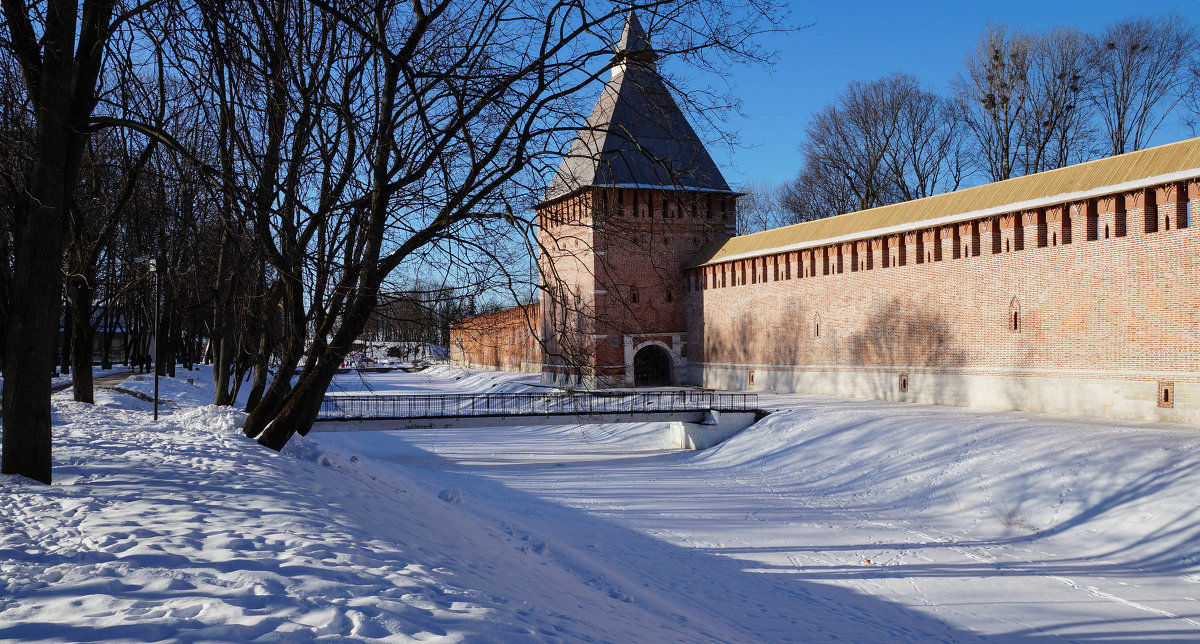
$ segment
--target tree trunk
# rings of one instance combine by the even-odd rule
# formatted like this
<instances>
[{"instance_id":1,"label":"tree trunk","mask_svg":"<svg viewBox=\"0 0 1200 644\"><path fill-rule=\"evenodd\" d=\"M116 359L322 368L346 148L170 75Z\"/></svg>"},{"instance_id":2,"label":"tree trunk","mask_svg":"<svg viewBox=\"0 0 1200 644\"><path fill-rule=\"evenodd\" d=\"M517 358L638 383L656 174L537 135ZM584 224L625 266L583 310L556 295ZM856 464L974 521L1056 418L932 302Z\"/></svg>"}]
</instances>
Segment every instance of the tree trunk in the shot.
<instances>
[{"instance_id":1,"label":"tree trunk","mask_svg":"<svg viewBox=\"0 0 1200 644\"><path fill-rule=\"evenodd\" d=\"M341 361L326 360L323 358L314 369L306 370L295 387L286 398L280 410L272 419L258 438L259 443L277 451L282 449L294 433L305 435L310 431L318 416L326 392Z\"/></svg>"},{"instance_id":2,"label":"tree trunk","mask_svg":"<svg viewBox=\"0 0 1200 644\"><path fill-rule=\"evenodd\" d=\"M360 293L350 301L342 318L341 324L331 341L320 353L315 361L310 359L296 387L288 393L279 408L278 413L269 418L258 438L260 444L279 451L295 432L307 436L317 418L329 386L340 365L351 350L353 341L362 333L378 300L373 294ZM376 286L370 286L372 292Z\"/></svg>"},{"instance_id":3,"label":"tree trunk","mask_svg":"<svg viewBox=\"0 0 1200 644\"><path fill-rule=\"evenodd\" d=\"M214 338L213 351L214 355L213 368L214 382L216 390L214 404L219 405L229 405L233 404L230 394L230 378L233 371L234 343L231 338Z\"/></svg>"},{"instance_id":4,"label":"tree trunk","mask_svg":"<svg viewBox=\"0 0 1200 644\"><path fill-rule=\"evenodd\" d=\"M14 277L11 289L2 404L3 430L2 473L22 475L49 484L51 480L51 375L55 365L54 343L62 300L62 259L65 211L64 200L68 187L64 182L69 146L66 123L60 115L38 110L38 136L29 200L21 208L14 251ZM46 78L44 82L58 81L67 86L66 80Z\"/></svg>"},{"instance_id":5,"label":"tree trunk","mask_svg":"<svg viewBox=\"0 0 1200 644\"><path fill-rule=\"evenodd\" d=\"M269 344L269 322L265 321L260 325L259 340L254 357L254 380L248 396L245 409L249 411L255 408L261 400L267 384L270 353Z\"/></svg>"},{"instance_id":6,"label":"tree trunk","mask_svg":"<svg viewBox=\"0 0 1200 644\"><path fill-rule=\"evenodd\" d=\"M76 402L94 403L92 364L92 349L95 331L91 324L91 310L92 292L90 286L80 278L68 291L72 321L71 330L72 362L74 367L73 378L73 397Z\"/></svg>"},{"instance_id":7,"label":"tree trunk","mask_svg":"<svg viewBox=\"0 0 1200 644\"><path fill-rule=\"evenodd\" d=\"M298 351L285 349L285 354L280 357L280 362L275 377L260 400L252 408L248 406L249 415L244 423L243 430L246 436L253 438L258 436L282 408L292 390L291 379L295 374L302 352L302 348Z\"/></svg>"}]
</instances>

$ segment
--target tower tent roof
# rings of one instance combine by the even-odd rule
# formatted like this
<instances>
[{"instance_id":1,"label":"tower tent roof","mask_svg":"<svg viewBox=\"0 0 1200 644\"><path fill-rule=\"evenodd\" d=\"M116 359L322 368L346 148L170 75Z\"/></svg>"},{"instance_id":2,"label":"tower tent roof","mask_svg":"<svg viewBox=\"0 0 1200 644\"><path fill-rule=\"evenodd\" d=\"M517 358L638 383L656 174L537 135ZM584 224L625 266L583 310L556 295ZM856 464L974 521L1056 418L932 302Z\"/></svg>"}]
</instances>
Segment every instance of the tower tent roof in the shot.
<instances>
[{"instance_id":1,"label":"tower tent roof","mask_svg":"<svg viewBox=\"0 0 1200 644\"><path fill-rule=\"evenodd\" d=\"M641 54L646 56L651 60L657 57L651 45L647 34L634 13L630 12L627 17L626 23L615 51L614 59L618 60L623 57L633 54Z\"/></svg>"},{"instance_id":2,"label":"tower tent roof","mask_svg":"<svg viewBox=\"0 0 1200 644\"><path fill-rule=\"evenodd\" d=\"M656 188L722 192L730 192L729 187L701 141L687 121L655 67L656 54L636 17L630 13L614 57L613 77L606 85L590 116L571 146L547 192L546 199L551 200L589 186Z\"/></svg>"}]
</instances>

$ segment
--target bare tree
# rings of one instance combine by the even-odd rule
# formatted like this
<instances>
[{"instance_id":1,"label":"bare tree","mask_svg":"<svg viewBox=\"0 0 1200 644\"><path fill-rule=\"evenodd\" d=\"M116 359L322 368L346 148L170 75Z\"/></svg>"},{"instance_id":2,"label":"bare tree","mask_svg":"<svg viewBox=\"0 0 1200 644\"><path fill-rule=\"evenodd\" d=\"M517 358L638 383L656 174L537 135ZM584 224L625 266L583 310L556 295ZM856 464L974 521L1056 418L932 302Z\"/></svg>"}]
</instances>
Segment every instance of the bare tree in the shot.
<instances>
[{"instance_id":1,"label":"bare tree","mask_svg":"<svg viewBox=\"0 0 1200 644\"><path fill-rule=\"evenodd\" d=\"M833 172L814 159L806 157L802 168L797 177L782 187L781 202L782 206L791 213L797 223L815 220L847 213L857 209L846 174Z\"/></svg>"},{"instance_id":2,"label":"bare tree","mask_svg":"<svg viewBox=\"0 0 1200 644\"><path fill-rule=\"evenodd\" d=\"M923 88L915 77L907 74L895 74L869 83L852 83L832 104L821 111L810 125L803 145L804 165L798 177L786 188L782 203L802 221L914 199L957 188L965 174L962 127L958 114L949 101Z\"/></svg>"},{"instance_id":3,"label":"bare tree","mask_svg":"<svg viewBox=\"0 0 1200 644\"><path fill-rule=\"evenodd\" d=\"M892 145L884 152L890 181L894 187L892 191L900 200L913 200L957 189L966 174L966 158L964 152L963 124L951 101L921 87L916 77L905 74L897 74L888 78L889 105L897 125Z\"/></svg>"},{"instance_id":4,"label":"bare tree","mask_svg":"<svg viewBox=\"0 0 1200 644\"><path fill-rule=\"evenodd\" d=\"M1192 80L1189 76L1197 53L1197 29L1177 14L1172 13L1161 17L1128 19L1111 24L1098 36L1093 38L1091 63L1097 74L1097 79L1088 96L1096 107L1111 154L1119 154L1143 148L1158 127L1183 97Z\"/></svg>"},{"instance_id":5,"label":"bare tree","mask_svg":"<svg viewBox=\"0 0 1200 644\"><path fill-rule=\"evenodd\" d=\"M815 171L840 178L852 197L854 210L862 210L894 202L897 198L889 172L887 155L899 134L897 98L893 90L899 77L890 77L873 82L853 82L835 98L834 102L816 114L807 129L801 151Z\"/></svg>"},{"instance_id":6,"label":"bare tree","mask_svg":"<svg viewBox=\"0 0 1200 644\"><path fill-rule=\"evenodd\" d=\"M1087 35L1075 28L1060 27L1032 38L1028 79L1027 105L1020 116L1020 171L1025 175L1058 168L1088 160L1094 156L1092 119L1095 112L1086 97L1094 88L1096 76L1091 66L1091 41Z\"/></svg>"},{"instance_id":7,"label":"bare tree","mask_svg":"<svg viewBox=\"0 0 1200 644\"><path fill-rule=\"evenodd\" d=\"M1021 149L1021 127L1028 100L1032 39L1028 34L991 22L965 61L963 71L953 82L955 100L962 118L974 137L980 166L992 181L1004 180L1016 175Z\"/></svg>"},{"instance_id":8,"label":"bare tree","mask_svg":"<svg viewBox=\"0 0 1200 644\"><path fill-rule=\"evenodd\" d=\"M611 45L592 34L616 32L626 10L605 5L598 11L569 2L547 6L483 2L466 7L449 3L272 2L245 0L235 12L226 7L203 7L197 18L208 37L206 52L195 56L221 67L198 93L227 119L231 157L219 174L242 177L231 185L244 222L283 284L280 371L246 421L245 432L278 450L295 431L308 432L332 377L376 311L387 276L423 261L427 250L451 241L484 249L488 228L507 228L526 238L531 223L521 217L535 197L511 186L524 184L543 159L559 153L582 93L601 74L612 55ZM663 25L676 24L678 50L698 54L710 47L737 56L767 5L753 7L739 22L719 3L685 1L644 5Z\"/></svg>"},{"instance_id":9,"label":"bare tree","mask_svg":"<svg viewBox=\"0 0 1200 644\"><path fill-rule=\"evenodd\" d=\"M739 190L744 194L737 200L737 235L754 233L788 225L799 222L794 212L785 206L786 187L760 181L743 184Z\"/></svg>"},{"instance_id":10,"label":"bare tree","mask_svg":"<svg viewBox=\"0 0 1200 644\"><path fill-rule=\"evenodd\" d=\"M3 457L0 472L18 474L47 483L51 482L50 378L54 365L53 345L62 295L61 267L67 216L89 130L108 40L126 17L114 14L114 0L25 2L5 0L2 5L8 38L3 47L19 63L36 125L29 178L17 200L13 271L9 302L5 358Z\"/></svg>"}]
</instances>

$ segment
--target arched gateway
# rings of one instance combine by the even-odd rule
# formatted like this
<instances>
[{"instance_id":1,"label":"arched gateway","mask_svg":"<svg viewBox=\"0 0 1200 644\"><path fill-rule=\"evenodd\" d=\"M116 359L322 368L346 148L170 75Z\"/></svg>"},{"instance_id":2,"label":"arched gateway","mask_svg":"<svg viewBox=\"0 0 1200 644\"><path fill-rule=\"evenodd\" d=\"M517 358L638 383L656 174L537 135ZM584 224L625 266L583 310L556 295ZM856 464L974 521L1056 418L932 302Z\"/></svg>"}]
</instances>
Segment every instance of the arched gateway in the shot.
<instances>
[{"instance_id":1,"label":"arched gateway","mask_svg":"<svg viewBox=\"0 0 1200 644\"><path fill-rule=\"evenodd\" d=\"M671 359L667 350L657 344L650 344L640 349L634 356L634 386L664 386L672 384L671 377Z\"/></svg>"}]
</instances>

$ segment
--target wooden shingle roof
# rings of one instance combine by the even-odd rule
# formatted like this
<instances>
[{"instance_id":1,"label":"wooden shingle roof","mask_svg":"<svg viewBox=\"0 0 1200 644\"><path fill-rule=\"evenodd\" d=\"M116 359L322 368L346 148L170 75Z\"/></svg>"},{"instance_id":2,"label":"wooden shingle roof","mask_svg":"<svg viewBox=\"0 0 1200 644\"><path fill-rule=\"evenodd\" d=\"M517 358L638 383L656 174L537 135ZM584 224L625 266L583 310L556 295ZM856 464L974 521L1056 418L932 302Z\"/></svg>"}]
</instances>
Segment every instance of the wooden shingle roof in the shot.
<instances>
[{"instance_id":1,"label":"wooden shingle roof","mask_svg":"<svg viewBox=\"0 0 1200 644\"><path fill-rule=\"evenodd\" d=\"M615 55L613 77L605 86L590 116L569 149L546 193L546 202L590 186L673 189L729 192L729 186L668 90L655 65L656 56L644 31L634 15L630 13Z\"/></svg>"}]
</instances>

